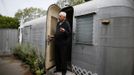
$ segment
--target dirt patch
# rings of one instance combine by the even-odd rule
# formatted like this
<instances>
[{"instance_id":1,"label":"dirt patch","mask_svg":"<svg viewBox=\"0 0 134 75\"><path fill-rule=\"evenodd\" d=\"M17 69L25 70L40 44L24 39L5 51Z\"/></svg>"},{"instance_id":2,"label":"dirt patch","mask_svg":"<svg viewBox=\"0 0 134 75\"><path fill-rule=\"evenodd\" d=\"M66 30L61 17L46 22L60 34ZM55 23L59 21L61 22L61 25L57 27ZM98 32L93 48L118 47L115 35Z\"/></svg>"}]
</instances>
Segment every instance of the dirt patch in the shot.
<instances>
[{"instance_id":1,"label":"dirt patch","mask_svg":"<svg viewBox=\"0 0 134 75\"><path fill-rule=\"evenodd\" d=\"M32 75L32 72L31 74L29 66L25 64L21 61L12 55L10 56L4 56L0 57L0 67L1 65L0 70L0 75Z\"/></svg>"},{"instance_id":2,"label":"dirt patch","mask_svg":"<svg viewBox=\"0 0 134 75\"><path fill-rule=\"evenodd\" d=\"M0 56L0 58L4 61L6 61L10 63L21 63L21 61L14 56L12 55L8 56Z\"/></svg>"},{"instance_id":3,"label":"dirt patch","mask_svg":"<svg viewBox=\"0 0 134 75\"><path fill-rule=\"evenodd\" d=\"M29 71L28 71L23 74L25 75L31 75L33 74Z\"/></svg>"}]
</instances>

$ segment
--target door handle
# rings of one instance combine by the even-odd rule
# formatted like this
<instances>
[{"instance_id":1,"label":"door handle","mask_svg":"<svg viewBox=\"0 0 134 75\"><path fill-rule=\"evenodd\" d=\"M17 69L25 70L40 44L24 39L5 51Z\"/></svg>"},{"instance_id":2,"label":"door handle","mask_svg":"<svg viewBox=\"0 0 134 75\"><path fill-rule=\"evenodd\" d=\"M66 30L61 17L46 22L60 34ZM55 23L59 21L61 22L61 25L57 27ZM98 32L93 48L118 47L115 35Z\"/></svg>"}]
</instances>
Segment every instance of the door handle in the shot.
<instances>
[{"instance_id":1,"label":"door handle","mask_svg":"<svg viewBox=\"0 0 134 75\"><path fill-rule=\"evenodd\" d=\"M48 40L47 41L49 46L50 42L52 42L54 38L54 36L53 35L48 35Z\"/></svg>"}]
</instances>

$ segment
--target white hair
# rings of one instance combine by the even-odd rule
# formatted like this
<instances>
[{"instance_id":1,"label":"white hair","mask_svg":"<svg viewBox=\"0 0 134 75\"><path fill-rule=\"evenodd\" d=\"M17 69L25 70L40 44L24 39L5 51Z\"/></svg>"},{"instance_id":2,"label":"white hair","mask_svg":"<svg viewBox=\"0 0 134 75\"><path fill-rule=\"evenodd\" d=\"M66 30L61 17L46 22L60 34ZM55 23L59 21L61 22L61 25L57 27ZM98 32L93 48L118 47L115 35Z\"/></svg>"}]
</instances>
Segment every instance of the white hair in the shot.
<instances>
[{"instance_id":1,"label":"white hair","mask_svg":"<svg viewBox=\"0 0 134 75\"><path fill-rule=\"evenodd\" d=\"M59 15L61 15L65 17L66 17L66 12L60 12Z\"/></svg>"}]
</instances>

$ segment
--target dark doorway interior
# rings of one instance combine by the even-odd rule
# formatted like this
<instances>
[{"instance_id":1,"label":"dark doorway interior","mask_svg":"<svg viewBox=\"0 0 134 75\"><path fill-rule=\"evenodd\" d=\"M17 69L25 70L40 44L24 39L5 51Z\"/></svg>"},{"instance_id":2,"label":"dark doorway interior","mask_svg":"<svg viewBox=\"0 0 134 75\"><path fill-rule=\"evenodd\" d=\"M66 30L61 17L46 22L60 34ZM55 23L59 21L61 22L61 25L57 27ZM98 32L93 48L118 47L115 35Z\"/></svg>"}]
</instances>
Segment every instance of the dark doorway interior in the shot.
<instances>
[{"instance_id":1,"label":"dark doorway interior","mask_svg":"<svg viewBox=\"0 0 134 75\"><path fill-rule=\"evenodd\" d=\"M73 27L73 14L74 12L73 7L70 6L70 7L63 8L61 11L63 11L67 13L67 17L66 17L70 24L71 30L74 28ZM68 47L68 60L67 58L68 62L67 61L68 64L68 70L71 70L71 63L72 49L72 30L71 32L70 39L69 38L69 43L70 43Z\"/></svg>"}]
</instances>

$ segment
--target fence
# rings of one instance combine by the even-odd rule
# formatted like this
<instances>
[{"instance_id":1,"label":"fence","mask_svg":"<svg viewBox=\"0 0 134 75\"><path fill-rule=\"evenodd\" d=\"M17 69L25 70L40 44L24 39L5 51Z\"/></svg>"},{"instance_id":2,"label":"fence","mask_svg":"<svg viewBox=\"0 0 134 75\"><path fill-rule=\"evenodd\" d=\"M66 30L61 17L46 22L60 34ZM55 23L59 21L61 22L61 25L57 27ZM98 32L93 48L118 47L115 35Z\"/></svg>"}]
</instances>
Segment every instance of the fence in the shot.
<instances>
[{"instance_id":1,"label":"fence","mask_svg":"<svg viewBox=\"0 0 134 75\"><path fill-rule=\"evenodd\" d=\"M18 30L16 29L0 29L0 55L4 55L12 53L11 52L11 48L15 47L15 46L18 42Z\"/></svg>"}]
</instances>

